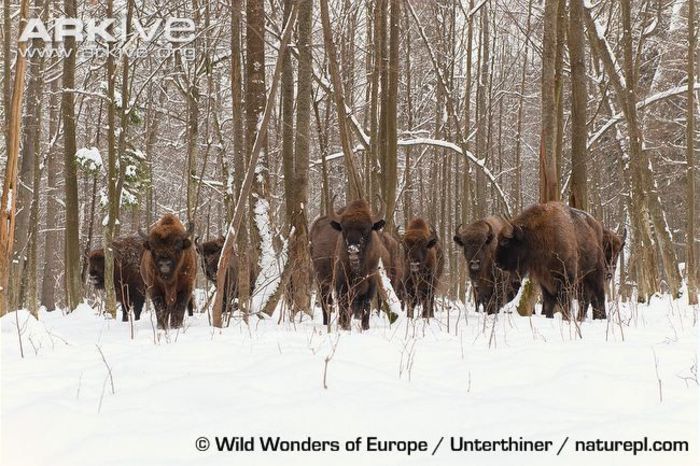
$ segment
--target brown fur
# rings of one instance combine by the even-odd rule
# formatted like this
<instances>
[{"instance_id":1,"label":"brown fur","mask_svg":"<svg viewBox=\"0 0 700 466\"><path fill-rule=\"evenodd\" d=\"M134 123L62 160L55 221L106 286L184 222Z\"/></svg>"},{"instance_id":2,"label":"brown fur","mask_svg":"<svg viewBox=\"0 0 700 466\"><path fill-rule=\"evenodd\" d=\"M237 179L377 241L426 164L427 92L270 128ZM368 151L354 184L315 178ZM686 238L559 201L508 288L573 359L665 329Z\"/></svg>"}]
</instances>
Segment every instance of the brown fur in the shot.
<instances>
[{"instance_id":1,"label":"brown fur","mask_svg":"<svg viewBox=\"0 0 700 466\"><path fill-rule=\"evenodd\" d=\"M604 290L605 276L605 258L603 249L604 237L602 224L588 213L574 208L568 208L576 228L579 254L579 259L577 275L577 296L579 300L579 310L578 319L583 320L590 302L593 306L593 319L606 319Z\"/></svg>"},{"instance_id":2,"label":"brown fur","mask_svg":"<svg viewBox=\"0 0 700 466\"><path fill-rule=\"evenodd\" d=\"M134 319L139 321L145 300L145 286L140 273L140 264L143 251L143 243L136 235L114 239L112 245L114 260L114 268L113 281L117 300L121 305L123 321L129 321L129 311L133 309ZM105 264L104 250L100 248L90 252L88 257L90 282L99 290L105 290L104 270Z\"/></svg>"},{"instance_id":3,"label":"brown fur","mask_svg":"<svg viewBox=\"0 0 700 466\"><path fill-rule=\"evenodd\" d=\"M383 264L391 264L391 258L381 238L380 230L384 227L384 220L374 221L370 208L365 200L357 200L348 204L338 219L330 221L330 226L340 232L336 243L334 271L334 285L339 303L339 323L342 329L349 329L351 314L362 318L362 329L369 329L370 303L376 294L378 283L378 265L380 258Z\"/></svg>"},{"instance_id":4,"label":"brown fur","mask_svg":"<svg viewBox=\"0 0 700 466\"><path fill-rule=\"evenodd\" d=\"M218 264L225 240L222 235L216 239L204 242L195 241L196 249L200 259L200 264L201 268L208 280L212 282L216 285L216 277L218 270ZM235 249L229 262L228 269L225 281L227 285L224 291L224 312L233 310L233 300L238 299L238 255ZM258 272L257 268L251 267L249 280L250 286L250 291L254 290Z\"/></svg>"},{"instance_id":5,"label":"brown fur","mask_svg":"<svg viewBox=\"0 0 700 466\"><path fill-rule=\"evenodd\" d=\"M626 240L626 230L623 231L622 238L610 229L604 228L603 231L603 249L605 258L606 272L606 282L612 279L616 271L618 259Z\"/></svg>"},{"instance_id":6,"label":"brown fur","mask_svg":"<svg viewBox=\"0 0 700 466\"><path fill-rule=\"evenodd\" d=\"M338 238L341 234L331 226L329 223L337 217L324 215L318 218L314 221L311 227L309 236L310 240L310 252L314 273L319 292L319 296L323 314L323 321L324 325L328 325L329 319L333 304L332 293L334 264L335 260L335 252Z\"/></svg>"},{"instance_id":7,"label":"brown fur","mask_svg":"<svg viewBox=\"0 0 700 466\"><path fill-rule=\"evenodd\" d=\"M442 248L433 229L421 218L414 218L409 224L402 238L403 252L405 264L402 280L405 306L406 305L409 318L414 318L414 309L419 303L422 307L422 317L429 318L434 316L434 299L444 267L444 257Z\"/></svg>"},{"instance_id":8,"label":"brown fur","mask_svg":"<svg viewBox=\"0 0 700 466\"><path fill-rule=\"evenodd\" d=\"M527 273L541 287L543 296L543 313L548 317L553 317L555 306L560 305L566 318L570 317L570 303L576 292L586 288L594 307L594 314L605 313L604 306L602 236L602 230L595 227L595 220L587 214L570 208L559 202L532 205L504 226L499 234L495 257L497 266L509 272L516 272L522 276Z\"/></svg>"},{"instance_id":9,"label":"brown fur","mask_svg":"<svg viewBox=\"0 0 700 466\"><path fill-rule=\"evenodd\" d=\"M178 218L172 214L166 214L153 226L144 241L145 250L142 258L140 270L149 295L155 309L159 328L177 328L182 325L185 309L193 300L192 294L194 287L197 271L196 260L196 252L191 239L192 231L192 224L187 231Z\"/></svg>"},{"instance_id":10,"label":"brown fur","mask_svg":"<svg viewBox=\"0 0 700 466\"><path fill-rule=\"evenodd\" d=\"M453 240L462 248L464 256L467 262L469 277L472 283L477 311L481 305L486 313L491 314L498 312L503 306L514 298L520 288L520 279L517 273L511 273L500 269L495 265L496 239L506 222L500 218L492 216L477 221L459 229Z\"/></svg>"}]
</instances>

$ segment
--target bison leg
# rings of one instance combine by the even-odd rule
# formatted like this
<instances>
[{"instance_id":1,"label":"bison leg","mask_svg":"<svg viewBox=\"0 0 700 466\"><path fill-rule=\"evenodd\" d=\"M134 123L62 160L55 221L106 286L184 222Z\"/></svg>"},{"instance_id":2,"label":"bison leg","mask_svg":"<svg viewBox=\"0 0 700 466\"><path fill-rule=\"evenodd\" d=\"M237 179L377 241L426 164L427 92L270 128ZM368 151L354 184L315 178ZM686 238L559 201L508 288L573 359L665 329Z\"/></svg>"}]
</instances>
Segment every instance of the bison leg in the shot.
<instances>
[{"instance_id":1,"label":"bison leg","mask_svg":"<svg viewBox=\"0 0 700 466\"><path fill-rule=\"evenodd\" d=\"M194 303L194 299L192 297L188 302L187 306L188 316L193 316Z\"/></svg>"},{"instance_id":2,"label":"bison leg","mask_svg":"<svg viewBox=\"0 0 700 466\"><path fill-rule=\"evenodd\" d=\"M352 309L351 308L347 291L340 287L336 294L337 294L338 304L338 323L341 329L346 330L350 330L350 325Z\"/></svg>"},{"instance_id":3,"label":"bison leg","mask_svg":"<svg viewBox=\"0 0 700 466\"><path fill-rule=\"evenodd\" d=\"M143 309L145 298L142 294L136 294L138 295L134 297L133 307L134 313L134 319L136 320L140 320L141 313Z\"/></svg>"},{"instance_id":4,"label":"bison leg","mask_svg":"<svg viewBox=\"0 0 700 466\"><path fill-rule=\"evenodd\" d=\"M542 314L549 318L554 318L554 309L556 305L556 300L555 296L551 295L544 287L541 288L542 294L542 298L543 302L542 309Z\"/></svg>"},{"instance_id":5,"label":"bison leg","mask_svg":"<svg viewBox=\"0 0 700 466\"><path fill-rule=\"evenodd\" d=\"M593 319L606 319L605 298L605 283L604 276L601 272L593 275L589 286L591 297L590 297L593 309Z\"/></svg>"},{"instance_id":6,"label":"bison leg","mask_svg":"<svg viewBox=\"0 0 700 466\"><path fill-rule=\"evenodd\" d=\"M122 311L122 321L124 322L128 322L129 320L129 306L127 305L123 302L120 303L120 304Z\"/></svg>"},{"instance_id":7,"label":"bison leg","mask_svg":"<svg viewBox=\"0 0 700 466\"><path fill-rule=\"evenodd\" d=\"M368 330L370 327L369 323L371 312L371 304L370 306L371 301L368 299L363 299L360 305L361 307L361 324L363 330Z\"/></svg>"},{"instance_id":8,"label":"bison leg","mask_svg":"<svg viewBox=\"0 0 700 466\"><path fill-rule=\"evenodd\" d=\"M168 322L168 311L164 299L162 295L157 294L150 297L156 314L157 326L160 329L166 329Z\"/></svg>"},{"instance_id":9,"label":"bison leg","mask_svg":"<svg viewBox=\"0 0 700 466\"><path fill-rule=\"evenodd\" d=\"M192 310L193 304L193 299L191 291L183 291L178 292L176 300L171 309L170 322L170 326L173 328L178 328L182 326L184 319L185 309L188 308L188 313Z\"/></svg>"}]
</instances>

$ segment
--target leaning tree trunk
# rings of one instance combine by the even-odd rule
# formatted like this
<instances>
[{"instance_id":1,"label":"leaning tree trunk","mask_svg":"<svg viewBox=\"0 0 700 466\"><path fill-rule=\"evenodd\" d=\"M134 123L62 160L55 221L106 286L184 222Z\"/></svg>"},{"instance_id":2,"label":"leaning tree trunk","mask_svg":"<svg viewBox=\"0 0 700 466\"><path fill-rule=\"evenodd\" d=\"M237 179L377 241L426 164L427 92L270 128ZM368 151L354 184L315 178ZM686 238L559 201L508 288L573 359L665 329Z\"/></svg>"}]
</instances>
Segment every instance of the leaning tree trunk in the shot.
<instances>
[{"instance_id":1,"label":"leaning tree trunk","mask_svg":"<svg viewBox=\"0 0 700 466\"><path fill-rule=\"evenodd\" d=\"M15 71L15 77L11 103L9 108L8 141L6 169L0 203L0 317L7 312L7 305L10 263L14 234L16 207L17 179L18 172L17 168L20 146L19 140L21 135L21 111L24 94L24 82L26 67L26 61L24 55L26 43L19 43ZM27 20L28 10L28 0L22 0L20 7L19 21L20 31L24 28ZM6 29L6 34L9 34L9 29Z\"/></svg>"},{"instance_id":2,"label":"leaning tree trunk","mask_svg":"<svg viewBox=\"0 0 700 466\"><path fill-rule=\"evenodd\" d=\"M686 274L689 304L698 304L698 288L696 266L695 225L697 213L695 197L695 172L694 154L695 136L694 132L695 124L695 96L694 92L695 76L695 69L694 58L696 51L695 21L697 20L695 10L695 0L688 0L688 50L687 69L688 85L686 106L687 110L686 142L687 182L687 221L686 244Z\"/></svg>"}]
</instances>

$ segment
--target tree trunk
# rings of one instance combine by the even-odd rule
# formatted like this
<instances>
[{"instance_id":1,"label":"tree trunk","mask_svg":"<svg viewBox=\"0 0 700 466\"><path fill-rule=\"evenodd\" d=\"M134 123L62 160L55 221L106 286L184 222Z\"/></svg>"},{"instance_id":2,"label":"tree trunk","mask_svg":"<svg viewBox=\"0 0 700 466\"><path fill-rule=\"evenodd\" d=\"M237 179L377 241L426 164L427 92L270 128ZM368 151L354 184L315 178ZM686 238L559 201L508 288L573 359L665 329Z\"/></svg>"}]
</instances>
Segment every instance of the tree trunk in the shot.
<instances>
[{"instance_id":1,"label":"tree trunk","mask_svg":"<svg viewBox=\"0 0 700 466\"><path fill-rule=\"evenodd\" d=\"M555 79L557 56L558 0L545 0L543 48L542 57L541 115L540 170L540 202L554 201L560 199L556 153L557 129L557 114L556 83Z\"/></svg>"},{"instance_id":2,"label":"tree trunk","mask_svg":"<svg viewBox=\"0 0 700 466\"><path fill-rule=\"evenodd\" d=\"M687 69L688 85L686 106L687 110L686 143L686 158L687 166L686 171L687 181L687 221L686 244L686 275L689 304L698 304L698 292L695 235L695 224L697 213L695 197L695 168L694 155L695 135L694 131L695 125L695 96L694 92L695 74L694 56L696 52L696 22L695 0L688 0L688 50Z\"/></svg>"},{"instance_id":3,"label":"tree trunk","mask_svg":"<svg viewBox=\"0 0 700 466\"><path fill-rule=\"evenodd\" d=\"M587 176L587 161L588 157L587 148L587 84L583 22L583 0L570 0L570 6L568 42L571 66L571 91L572 95L571 106L571 184L569 202L572 207L588 211Z\"/></svg>"},{"instance_id":4,"label":"tree trunk","mask_svg":"<svg viewBox=\"0 0 700 466\"><path fill-rule=\"evenodd\" d=\"M17 179L18 173L17 166L20 147L21 125L21 112L24 93L24 82L26 67L26 61L23 53L26 48L26 43L19 43L15 71L15 78L11 102L9 107L8 142L6 169L0 205L0 316L7 314L10 262L14 237L16 207ZM20 7L19 22L19 30L23 29L28 17L28 0L22 0ZM4 57L7 61L9 55ZM9 34L9 29L4 33Z\"/></svg>"},{"instance_id":5,"label":"tree trunk","mask_svg":"<svg viewBox=\"0 0 700 466\"><path fill-rule=\"evenodd\" d=\"M64 44L67 56L64 60L63 67L63 81L62 104L64 135L64 174L65 208L66 212L65 221L64 248L65 282L66 302L70 313L76 308L82 299L82 289L80 277L80 233L78 187L76 159L76 124L74 102L76 55L77 49L74 36L66 36ZM65 16L70 17L77 17L76 0L64 0Z\"/></svg>"}]
</instances>

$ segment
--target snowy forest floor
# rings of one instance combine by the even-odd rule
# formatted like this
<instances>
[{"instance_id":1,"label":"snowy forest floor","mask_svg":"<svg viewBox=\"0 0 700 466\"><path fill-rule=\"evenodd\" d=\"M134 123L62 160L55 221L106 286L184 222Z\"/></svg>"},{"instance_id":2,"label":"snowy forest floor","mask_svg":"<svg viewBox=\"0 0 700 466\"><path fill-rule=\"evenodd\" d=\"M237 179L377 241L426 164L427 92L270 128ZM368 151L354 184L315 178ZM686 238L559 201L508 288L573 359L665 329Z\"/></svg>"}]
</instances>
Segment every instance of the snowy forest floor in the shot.
<instances>
[{"instance_id":1,"label":"snowy forest floor","mask_svg":"<svg viewBox=\"0 0 700 466\"><path fill-rule=\"evenodd\" d=\"M697 464L698 445L697 308L659 296L649 305L624 304L611 322L587 321L581 325L582 339L576 336L575 327L557 316L553 320L502 313L495 319L473 311L450 310L450 333L444 308L431 323L401 318L391 326L386 318L372 315L371 330L361 333L355 321L353 331L327 334L318 309L315 318L293 323L253 318L249 327L239 321L222 330L212 330L204 313L186 319L186 329L156 340L150 312L135 323L132 341L129 324L106 319L86 304L70 314L41 312L39 323L22 310L2 317L2 450L0 461L3 465L242 464L347 464L362 461L369 464L507 464L503 462L523 464ZM430 452L407 456L403 453L261 453L258 443L254 453L197 452L195 438L221 436L280 436L287 440L353 440L359 436L375 435L385 440L427 440ZM574 451L573 440L638 440L646 436L651 440L689 440L691 453L582 453ZM450 451L449 435L492 440L511 437L554 441L554 450L546 453L468 453ZM17 322L21 328L25 358L20 359ZM559 457L555 454L567 435L572 438ZM447 437L434 457L429 456L441 436Z\"/></svg>"}]
</instances>

